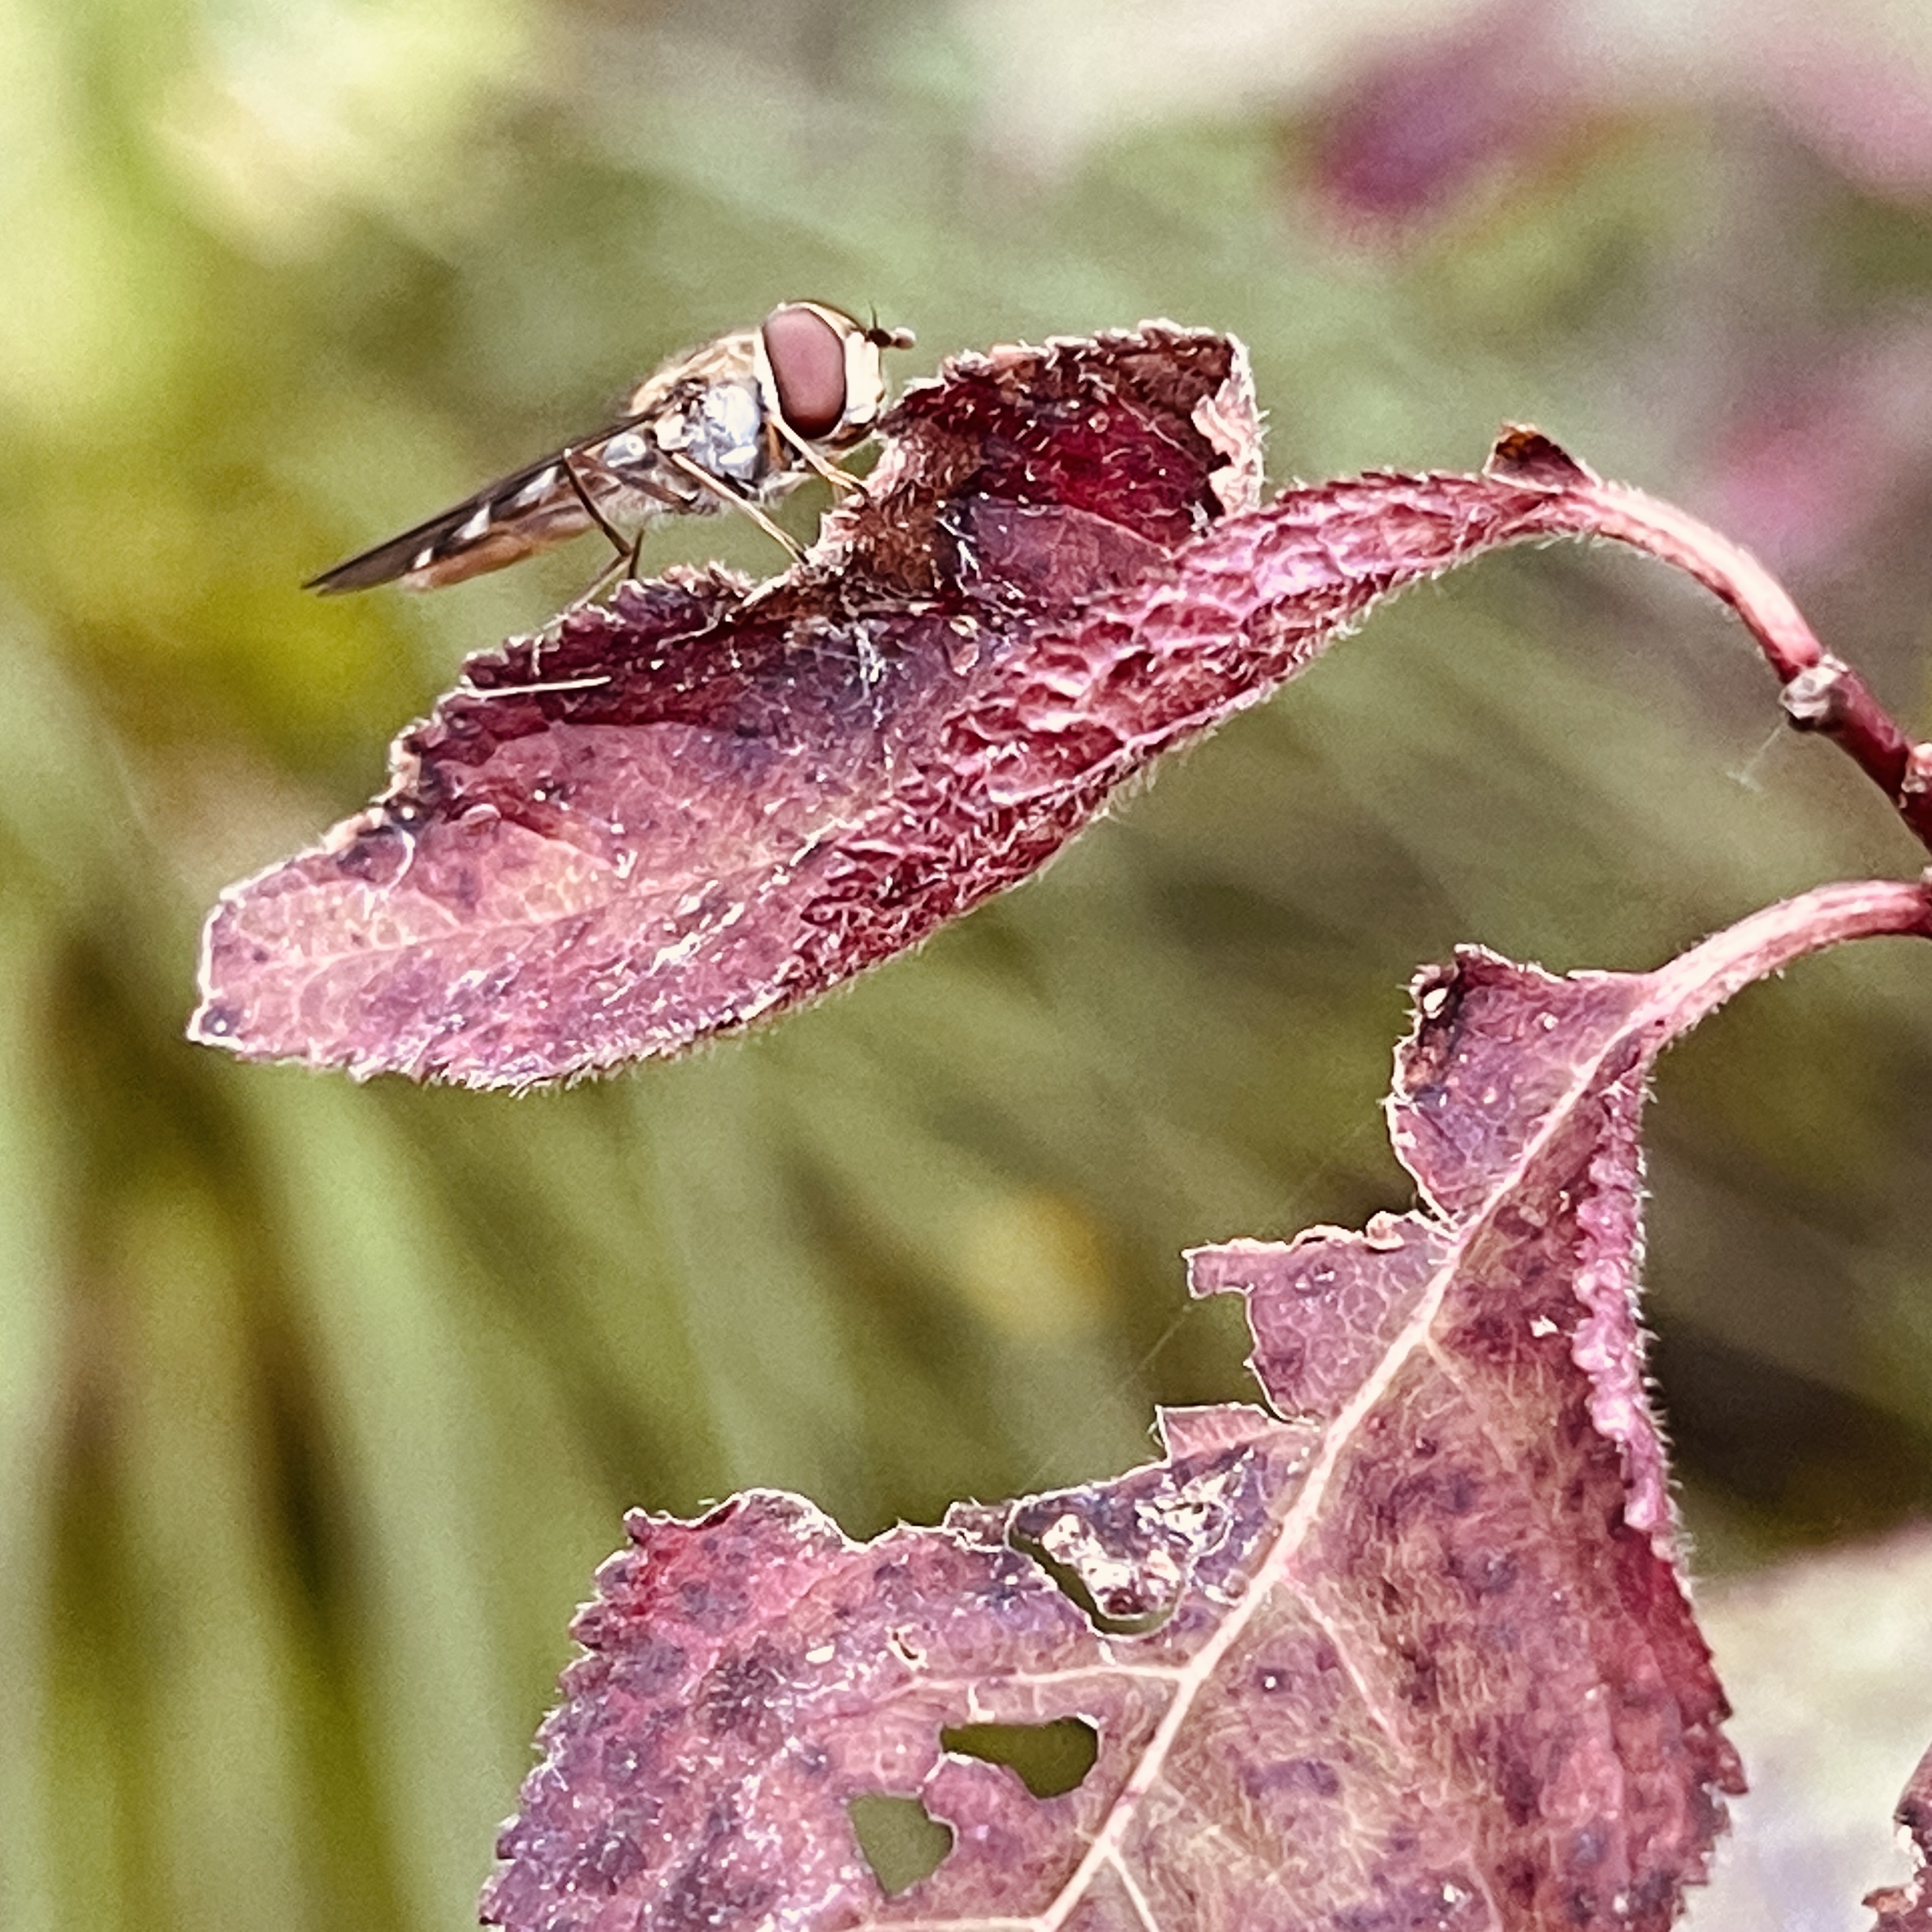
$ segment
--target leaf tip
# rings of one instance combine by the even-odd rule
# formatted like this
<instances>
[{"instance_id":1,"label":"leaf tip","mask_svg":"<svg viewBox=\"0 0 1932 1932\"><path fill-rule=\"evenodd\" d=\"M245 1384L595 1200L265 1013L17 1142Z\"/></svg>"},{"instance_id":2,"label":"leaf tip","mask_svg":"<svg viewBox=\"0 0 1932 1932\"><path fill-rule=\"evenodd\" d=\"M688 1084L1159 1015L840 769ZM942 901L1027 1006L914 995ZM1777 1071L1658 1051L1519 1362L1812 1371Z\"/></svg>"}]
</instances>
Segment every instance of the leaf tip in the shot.
<instances>
[{"instance_id":1,"label":"leaf tip","mask_svg":"<svg viewBox=\"0 0 1932 1932\"><path fill-rule=\"evenodd\" d=\"M1883 1888L1868 1894L1862 1902L1878 1916L1874 1932L1932 1932L1932 1750L1927 1750L1914 1772L1893 1816L1902 1834L1909 1840L1916 1868L1913 1876L1904 1886Z\"/></svg>"}]
</instances>

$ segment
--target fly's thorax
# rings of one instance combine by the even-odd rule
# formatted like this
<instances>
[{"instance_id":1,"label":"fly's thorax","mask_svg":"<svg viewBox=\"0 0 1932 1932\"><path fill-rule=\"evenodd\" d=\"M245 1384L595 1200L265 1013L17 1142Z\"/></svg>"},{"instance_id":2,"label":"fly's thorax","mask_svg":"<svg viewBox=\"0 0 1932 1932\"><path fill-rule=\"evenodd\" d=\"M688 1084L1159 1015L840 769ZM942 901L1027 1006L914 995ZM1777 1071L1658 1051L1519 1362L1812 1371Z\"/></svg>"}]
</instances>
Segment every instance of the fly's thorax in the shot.
<instances>
[{"instance_id":1,"label":"fly's thorax","mask_svg":"<svg viewBox=\"0 0 1932 1932\"><path fill-rule=\"evenodd\" d=\"M727 482L756 485L763 481L773 454L767 430L767 406L749 356L737 370L718 370L681 385L681 391L656 403L652 415L620 430L595 447L600 464L625 482L648 482L652 488L675 486L676 471L667 469L663 460L667 452Z\"/></svg>"},{"instance_id":2,"label":"fly's thorax","mask_svg":"<svg viewBox=\"0 0 1932 1932\"><path fill-rule=\"evenodd\" d=\"M764 432L764 407L754 381L714 383L702 391L685 417L684 447L685 455L712 475L744 483L759 482L767 465L767 445Z\"/></svg>"}]
</instances>

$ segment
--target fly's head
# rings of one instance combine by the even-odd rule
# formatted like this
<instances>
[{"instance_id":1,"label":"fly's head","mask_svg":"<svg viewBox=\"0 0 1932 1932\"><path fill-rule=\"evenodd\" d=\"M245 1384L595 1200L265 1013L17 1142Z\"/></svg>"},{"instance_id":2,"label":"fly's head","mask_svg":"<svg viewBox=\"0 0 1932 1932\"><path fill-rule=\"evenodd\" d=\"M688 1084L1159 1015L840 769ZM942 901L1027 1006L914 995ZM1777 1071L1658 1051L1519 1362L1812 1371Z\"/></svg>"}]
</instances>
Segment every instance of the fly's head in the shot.
<instances>
[{"instance_id":1,"label":"fly's head","mask_svg":"<svg viewBox=\"0 0 1932 1932\"><path fill-rule=\"evenodd\" d=\"M850 448L872 433L887 395L882 357L884 350L910 348L914 341L911 331L866 323L828 305L798 300L775 309L758 332L756 348L759 382L774 405L773 413L793 438L819 448L836 451Z\"/></svg>"}]
</instances>

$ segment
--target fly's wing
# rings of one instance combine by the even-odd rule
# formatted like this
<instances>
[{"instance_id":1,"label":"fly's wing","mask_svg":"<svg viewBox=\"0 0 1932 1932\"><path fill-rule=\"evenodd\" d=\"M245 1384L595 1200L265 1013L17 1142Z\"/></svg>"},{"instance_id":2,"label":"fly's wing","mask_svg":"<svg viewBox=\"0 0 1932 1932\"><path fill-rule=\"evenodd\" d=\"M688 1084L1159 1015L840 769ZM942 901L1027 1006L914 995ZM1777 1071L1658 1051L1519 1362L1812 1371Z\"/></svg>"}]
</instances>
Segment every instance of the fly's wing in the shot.
<instances>
[{"instance_id":1,"label":"fly's wing","mask_svg":"<svg viewBox=\"0 0 1932 1932\"><path fill-rule=\"evenodd\" d=\"M632 515L681 506L675 492L656 489L645 472L647 443L633 433L639 417L629 417L495 482L440 514L319 574L303 586L325 594L344 593L397 581L413 589L435 589L498 569L581 534L594 525L565 465L573 463L578 480L601 511L607 504ZM603 453L621 443L630 460L621 476L604 465Z\"/></svg>"},{"instance_id":2,"label":"fly's wing","mask_svg":"<svg viewBox=\"0 0 1932 1932\"><path fill-rule=\"evenodd\" d=\"M597 509L633 520L713 508L724 491L708 491L663 457L650 426L679 412L718 384L740 379L755 367L755 331L729 335L663 362L633 391L620 420L492 484L431 519L319 574L303 587L328 594L358 590L393 581L421 590L440 587L500 568L581 534L594 524L565 466L567 457Z\"/></svg>"}]
</instances>

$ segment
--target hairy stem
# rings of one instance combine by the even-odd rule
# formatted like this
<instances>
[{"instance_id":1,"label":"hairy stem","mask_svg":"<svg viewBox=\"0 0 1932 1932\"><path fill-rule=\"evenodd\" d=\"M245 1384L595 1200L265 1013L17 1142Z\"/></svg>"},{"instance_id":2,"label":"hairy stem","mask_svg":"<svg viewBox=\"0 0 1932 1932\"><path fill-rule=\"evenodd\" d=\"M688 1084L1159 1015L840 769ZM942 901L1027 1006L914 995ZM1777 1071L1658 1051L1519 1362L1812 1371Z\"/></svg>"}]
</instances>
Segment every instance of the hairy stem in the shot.
<instances>
[{"instance_id":1,"label":"hairy stem","mask_svg":"<svg viewBox=\"0 0 1932 1932\"><path fill-rule=\"evenodd\" d=\"M1794 728L1818 733L1835 741L1879 787L1920 842L1932 851L1932 746L1916 741L1899 725L1856 670L1824 649L1785 590L1752 555L1675 506L1623 486L1602 482L1534 430L1511 430L1501 437L1489 465L1489 473L1549 491L1552 527L1613 538L1655 555L1690 574L1737 612L1780 681L1783 707Z\"/></svg>"}]
</instances>

